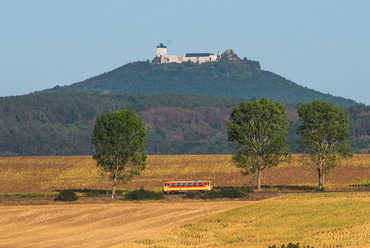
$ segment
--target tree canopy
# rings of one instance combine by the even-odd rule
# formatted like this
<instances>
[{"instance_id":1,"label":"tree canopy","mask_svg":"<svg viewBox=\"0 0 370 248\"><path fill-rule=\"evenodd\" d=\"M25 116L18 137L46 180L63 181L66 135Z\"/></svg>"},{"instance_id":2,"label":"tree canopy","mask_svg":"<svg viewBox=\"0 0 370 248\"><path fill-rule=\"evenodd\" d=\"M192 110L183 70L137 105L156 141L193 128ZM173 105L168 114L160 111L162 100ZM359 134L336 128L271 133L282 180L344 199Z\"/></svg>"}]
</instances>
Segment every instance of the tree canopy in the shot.
<instances>
[{"instance_id":1,"label":"tree canopy","mask_svg":"<svg viewBox=\"0 0 370 248\"><path fill-rule=\"evenodd\" d=\"M325 175L334 167L338 164L340 157L345 157L350 156L350 139L349 135L350 131L349 118L348 113L340 108L330 103L320 101L320 99L307 104L303 104L298 107L298 113L299 117L302 121L302 123L299 127L298 132L301 137L297 140L301 151L309 156L310 164L316 168L317 168L319 180L319 187L321 190L325 183Z\"/></svg>"},{"instance_id":2,"label":"tree canopy","mask_svg":"<svg viewBox=\"0 0 370 248\"><path fill-rule=\"evenodd\" d=\"M246 100L206 96L199 96L170 94L154 96L145 96L81 94L52 93L54 94L37 94L9 97L0 97L0 156L44 156L55 155L59 156L92 155L95 149L91 141L91 136L96 118L104 113L117 111L123 109L129 109L141 117L145 125L149 125L147 131L146 154L156 155L173 154L233 154L233 144L227 141L227 133L226 122L233 109ZM346 109L350 114L351 138L351 146L354 153L370 153L370 106L360 105ZM298 104L285 103L287 107L292 129L289 134L290 141L292 146L291 151L295 153L298 126L300 125L297 113Z\"/></svg>"},{"instance_id":3,"label":"tree canopy","mask_svg":"<svg viewBox=\"0 0 370 248\"><path fill-rule=\"evenodd\" d=\"M126 182L130 180L135 176L140 174L145 168L146 164L145 146L146 138L146 130L143 122L140 117L135 114L130 110L121 110L114 113L106 113L97 118L93 132L92 142L94 145L96 150L93 157L97 162L97 166L101 167L108 172L113 181L112 192L112 196L114 196L118 180L119 181Z\"/></svg>"},{"instance_id":4,"label":"tree canopy","mask_svg":"<svg viewBox=\"0 0 370 248\"><path fill-rule=\"evenodd\" d=\"M231 113L227 124L228 140L236 144L237 153L232 157L237 167L241 168L244 174L253 173L257 172L257 188L260 192L261 180L261 173L265 168L276 166L280 163L287 160L289 156L289 151L288 131L290 128L290 122L287 117L286 106L282 103L263 98L260 100L256 100L248 102L244 102Z\"/></svg>"}]
</instances>

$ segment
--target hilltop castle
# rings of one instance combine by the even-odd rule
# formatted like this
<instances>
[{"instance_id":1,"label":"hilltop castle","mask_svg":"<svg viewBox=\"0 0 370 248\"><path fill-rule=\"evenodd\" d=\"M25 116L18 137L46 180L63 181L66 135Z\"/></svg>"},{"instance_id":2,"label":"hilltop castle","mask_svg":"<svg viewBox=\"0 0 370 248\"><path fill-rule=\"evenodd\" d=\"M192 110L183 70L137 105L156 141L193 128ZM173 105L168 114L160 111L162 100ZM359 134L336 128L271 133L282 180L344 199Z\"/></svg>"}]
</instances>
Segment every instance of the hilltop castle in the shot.
<instances>
[{"instance_id":1,"label":"hilltop castle","mask_svg":"<svg viewBox=\"0 0 370 248\"><path fill-rule=\"evenodd\" d=\"M157 54L156 58L158 58L160 62L159 61L160 64L171 63L175 63L192 62L201 64L201 63L218 61L217 60L221 57L220 51L218 51L218 55L216 55L209 53L187 53L183 56L169 55L167 53L167 47L162 43L160 43L157 47Z\"/></svg>"}]
</instances>

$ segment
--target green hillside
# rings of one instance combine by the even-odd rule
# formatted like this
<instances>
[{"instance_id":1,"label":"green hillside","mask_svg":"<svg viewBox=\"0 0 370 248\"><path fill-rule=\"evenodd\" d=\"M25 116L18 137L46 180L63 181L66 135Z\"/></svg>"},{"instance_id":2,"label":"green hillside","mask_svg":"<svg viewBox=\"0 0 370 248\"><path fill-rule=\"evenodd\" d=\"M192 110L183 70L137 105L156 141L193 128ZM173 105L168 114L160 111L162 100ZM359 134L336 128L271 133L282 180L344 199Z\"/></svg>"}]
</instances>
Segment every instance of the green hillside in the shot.
<instances>
[{"instance_id":1,"label":"green hillside","mask_svg":"<svg viewBox=\"0 0 370 248\"><path fill-rule=\"evenodd\" d=\"M267 71L261 70L259 62L239 58L232 50L228 50L227 52L223 53L220 61L216 62L200 64L190 62L179 64L175 63L165 64L157 64L155 59L152 61L130 63L114 70L68 86L57 86L51 89L45 90L38 93L50 93L54 92L73 93L121 94L126 94L130 95L143 94L149 96L171 93L189 95L201 95L221 97L249 99L254 98L259 99L263 97L288 103L306 103L316 100L320 100L332 103L338 106L348 107L358 105L355 101L322 93L299 85L271 72Z\"/></svg>"},{"instance_id":2,"label":"green hillside","mask_svg":"<svg viewBox=\"0 0 370 248\"><path fill-rule=\"evenodd\" d=\"M125 95L104 96L95 94L33 94L22 96L0 98L0 156L68 155L88 155L93 153L94 149L90 141L96 117L107 112L114 112L121 109L130 109L141 116L148 129L148 134L147 150L149 154L165 154L204 153L216 145L221 146L217 151L221 153L226 153L231 150L225 136L225 118L233 107L238 105L243 100L235 99L174 95L167 95L146 97L142 95L133 96ZM200 146L203 146L201 153L196 151ZM207 120L199 120L200 115ZM209 136L215 136L208 140ZM168 146L172 146L170 151Z\"/></svg>"},{"instance_id":3,"label":"green hillside","mask_svg":"<svg viewBox=\"0 0 370 248\"><path fill-rule=\"evenodd\" d=\"M147 128L147 154L228 154L233 152L233 146L227 140L226 122L229 115L235 107L240 105L243 99L237 99L217 97L171 94L151 96L138 95L134 96L122 95L76 94L55 93L51 94L35 94L13 97L0 97L0 156L89 155L93 154L94 149L90 141L94 124L95 118L106 112L112 112L122 109L130 109L141 116ZM370 106L359 105L349 108L352 142L353 150L358 153L370 153ZM287 104L289 117L292 122L293 129L290 133L290 137L293 147L291 152L295 152L294 148L297 128L299 124L296 112L297 104Z\"/></svg>"},{"instance_id":4,"label":"green hillside","mask_svg":"<svg viewBox=\"0 0 370 248\"><path fill-rule=\"evenodd\" d=\"M141 116L147 128L147 154L221 154L233 152L233 145L227 142L226 120L233 109L243 101L265 97L286 103L293 129L290 133L292 152L295 152L296 131L299 124L296 112L298 104L319 100L329 102L349 110L351 121L352 148L356 153L368 153L370 149L370 107L359 105L355 101L333 96L300 86L276 74L261 69L259 62L239 58L231 49L224 53L218 62L199 64L194 63L170 64L158 64L157 58L152 61L130 63L114 70L69 86L59 86L29 95L13 97L0 97L0 156L67 155L84 155L93 154L94 150L90 140L96 117L109 111L114 112L121 109L130 109Z\"/></svg>"}]
</instances>

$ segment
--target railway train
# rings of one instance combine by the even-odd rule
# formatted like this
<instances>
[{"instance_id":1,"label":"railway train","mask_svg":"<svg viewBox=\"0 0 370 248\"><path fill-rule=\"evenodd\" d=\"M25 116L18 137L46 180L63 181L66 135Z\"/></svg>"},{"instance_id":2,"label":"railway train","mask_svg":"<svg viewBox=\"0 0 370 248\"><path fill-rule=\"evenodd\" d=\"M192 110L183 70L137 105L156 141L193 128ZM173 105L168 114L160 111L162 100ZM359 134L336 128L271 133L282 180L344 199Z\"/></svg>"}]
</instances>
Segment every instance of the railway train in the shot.
<instances>
[{"instance_id":1,"label":"railway train","mask_svg":"<svg viewBox=\"0 0 370 248\"><path fill-rule=\"evenodd\" d=\"M182 193L191 191L206 192L213 190L213 186L211 181L201 180L203 181L170 181L164 182L164 193Z\"/></svg>"}]
</instances>

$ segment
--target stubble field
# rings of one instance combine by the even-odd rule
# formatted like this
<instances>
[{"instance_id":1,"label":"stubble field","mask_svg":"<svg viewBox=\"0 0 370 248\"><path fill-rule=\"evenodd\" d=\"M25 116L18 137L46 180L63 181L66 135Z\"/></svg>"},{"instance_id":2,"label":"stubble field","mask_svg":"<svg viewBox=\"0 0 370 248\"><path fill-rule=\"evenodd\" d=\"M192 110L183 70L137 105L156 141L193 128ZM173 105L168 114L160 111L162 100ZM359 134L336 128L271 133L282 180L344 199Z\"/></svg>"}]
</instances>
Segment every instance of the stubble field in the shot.
<instances>
[{"instance_id":1,"label":"stubble field","mask_svg":"<svg viewBox=\"0 0 370 248\"><path fill-rule=\"evenodd\" d=\"M98 169L91 157L82 156L78 157L34 157L0 158L0 247L169 247L267 247L274 244L279 245L294 242L321 247L369 247L370 233L369 192L353 193L315 193L290 195L258 202L243 201L215 201L171 199L157 202L136 202L79 200L74 203L56 203L50 200L27 203L20 201L7 202L2 199L22 193L33 193L50 195L59 190L70 189L81 191L91 189L108 190L112 187L103 172ZM245 177L233 166L230 155L182 155L180 156L149 156L146 170L138 177L126 185L121 185L121 189L125 188L136 189L142 187L152 190L161 190L164 180L192 180L205 179L212 180L215 186L238 186L256 184L253 175ZM264 172L262 184L272 187L263 189L267 191L310 189L317 186L315 170L301 169L299 155L294 155L293 162ZM356 155L351 159L346 161L331 172L326 186L327 190L359 189L350 185L368 185L370 176L370 155Z\"/></svg>"},{"instance_id":2,"label":"stubble field","mask_svg":"<svg viewBox=\"0 0 370 248\"><path fill-rule=\"evenodd\" d=\"M195 201L174 201L170 203L162 202L133 202L95 203L81 202L75 203L63 203L47 205L36 205L0 206L0 247L35 247L39 248L50 247L109 247L147 238L151 238L166 230L173 228L179 225L198 220L217 213L248 204L246 201L217 201L206 204Z\"/></svg>"}]
</instances>

